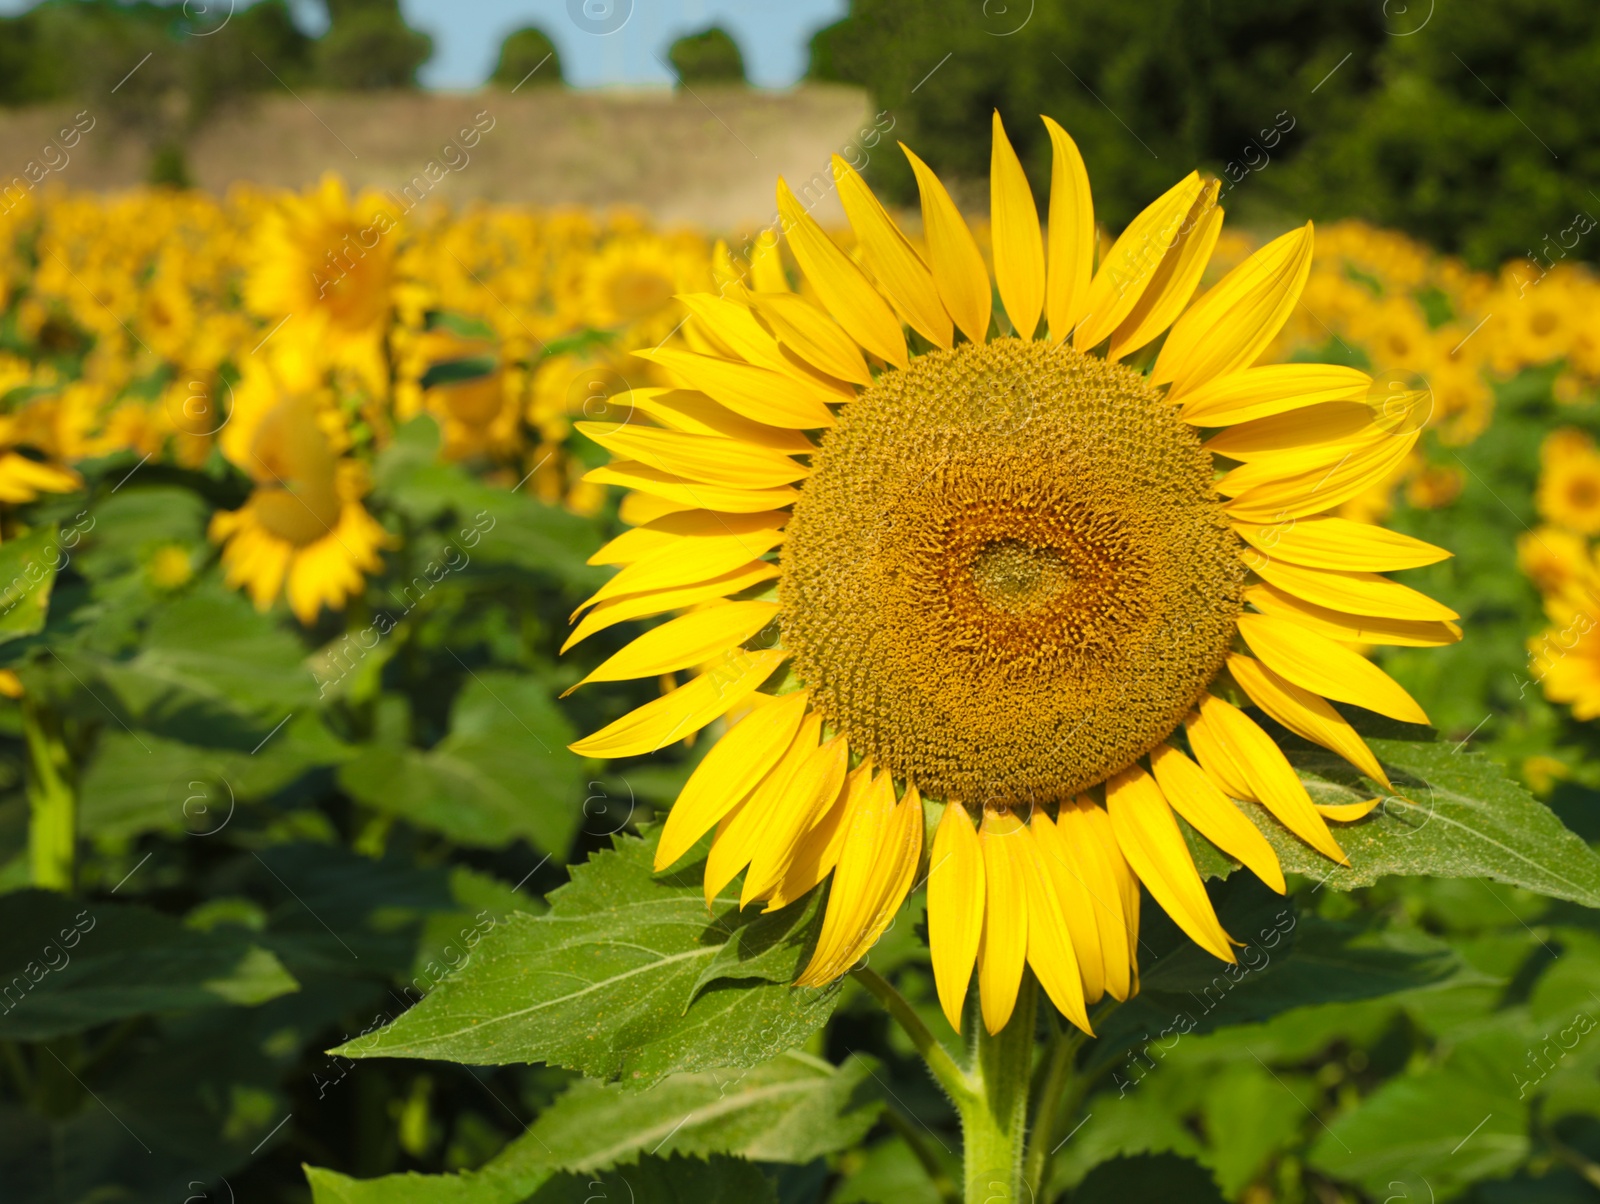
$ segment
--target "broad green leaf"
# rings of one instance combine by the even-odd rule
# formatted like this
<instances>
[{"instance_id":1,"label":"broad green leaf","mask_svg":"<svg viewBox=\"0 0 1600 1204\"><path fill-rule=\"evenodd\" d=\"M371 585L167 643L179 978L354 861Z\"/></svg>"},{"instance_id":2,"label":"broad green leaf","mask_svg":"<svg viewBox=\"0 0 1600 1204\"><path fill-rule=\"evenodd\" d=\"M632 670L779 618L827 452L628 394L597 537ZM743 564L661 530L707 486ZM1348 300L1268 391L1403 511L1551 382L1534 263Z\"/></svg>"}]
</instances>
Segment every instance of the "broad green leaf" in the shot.
<instances>
[{"instance_id":1,"label":"broad green leaf","mask_svg":"<svg viewBox=\"0 0 1600 1204\"><path fill-rule=\"evenodd\" d=\"M58 571L70 558L71 552L62 545L59 532L54 525L40 527L25 535L0 545L0 643L36 633L43 628L52 591Z\"/></svg>"},{"instance_id":2,"label":"broad green leaf","mask_svg":"<svg viewBox=\"0 0 1600 1204\"><path fill-rule=\"evenodd\" d=\"M878 1142L867 1149L863 1160L844 1180L829 1200L829 1204L941 1204L942 1198L928 1172L907 1143L901 1138L893 1137ZM946 1172L952 1182L960 1182L961 1168L953 1159Z\"/></svg>"},{"instance_id":3,"label":"broad green leaf","mask_svg":"<svg viewBox=\"0 0 1600 1204\"><path fill-rule=\"evenodd\" d=\"M741 928L756 921L755 910L740 914L736 898L717 898L708 915L698 864L678 874L651 876L655 837L621 836L613 848L572 869L572 882L550 894L547 916L514 915L484 938L470 962L387 1028L334 1052L353 1057L421 1057L482 1065L545 1061L604 1079L622 1078L642 1086L671 1074L752 1066L797 1045L824 1023L836 1004L838 985L815 991L760 979L722 980L701 988L700 976ZM798 933L787 947L795 975L809 934Z\"/></svg>"},{"instance_id":4,"label":"broad green leaf","mask_svg":"<svg viewBox=\"0 0 1600 1204\"><path fill-rule=\"evenodd\" d=\"M497 1158L480 1171L453 1175L400 1174L359 1181L323 1168L306 1168L315 1204L595 1204L599 1201L639 1204L777 1204L771 1184L753 1164L719 1156L706 1162L675 1156L669 1158L647 1157L626 1169L596 1174L556 1173L544 1169L521 1176L503 1171Z\"/></svg>"},{"instance_id":5,"label":"broad green leaf","mask_svg":"<svg viewBox=\"0 0 1600 1204\"><path fill-rule=\"evenodd\" d=\"M1285 870L1313 876L1333 889L1347 890L1372 884L1385 875L1428 875L1438 877L1484 877L1590 907L1600 907L1600 857L1522 787L1506 778L1494 761L1448 744L1375 739L1368 743L1390 772L1397 792L1363 820L1332 826L1351 863L1348 868L1336 865L1296 839L1256 804L1241 804L1276 849ZM1373 796L1346 764L1329 754L1307 751L1292 755L1315 801L1342 804Z\"/></svg>"},{"instance_id":6,"label":"broad green leaf","mask_svg":"<svg viewBox=\"0 0 1600 1204\"><path fill-rule=\"evenodd\" d=\"M417 523L442 525L460 557L482 565L508 566L552 577L576 587L594 588L606 573L585 563L601 538L596 524L556 506L545 505L524 492L488 485L458 466L439 462L439 431L432 419L423 415L400 428L374 465L375 495Z\"/></svg>"},{"instance_id":7,"label":"broad green leaf","mask_svg":"<svg viewBox=\"0 0 1600 1204\"><path fill-rule=\"evenodd\" d=\"M372 743L339 770L339 783L361 803L446 835L461 844L500 846L522 837L559 856L565 853L585 816L584 762L565 747L578 736L552 700L550 688L538 678L487 670L472 673L453 707L450 734L428 751Z\"/></svg>"},{"instance_id":8,"label":"broad green leaf","mask_svg":"<svg viewBox=\"0 0 1600 1204\"><path fill-rule=\"evenodd\" d=\"M1335 1178L1360 1185L1380 1199L1394 1193L1393 1183L1423 1184L1441 1201L1479 1179L1502 1177L1512 1171L1528 1152L1528 1104L1519 1098L1510 1071L1522 1064L1526 1042L1520 1034L1492 1030L1457 1046L1443 1064L1388 1081L1355 1109L1333 1121L1310 1150L1310 1164Z\"/></svg>"},{"instance_id":9,"label":"broad green leaf","mask_svg":"<svg viewBox=\"0 0 1600 1204\"><path fill-rule=\"evenodd\" d=\"M810 1056L793 1051L751 1068L671 1076L647 1091L580 1080L543 1112L518 1147L556 1162L568 1170L593 1171L636 1161L642 1153L730 1154L756 1161L802 1164L857 1144L873 1125L884 1104L874 1077L876 1060L855 1055L838 1068Z\"/></svg>"},{"instance_id":10,"label":"broad green leaf","mask_svg":"<svg viewBox=\"0 0 1600 1204\"><path fill-rule=\"evenodd\" d=\"M228 926L205 932L189 929L170 917L136 905L72 900L50 892L26 891L0 897L0 1037L39 1040L146 1012L257 1003L297 989L297 984L274 955L252 941L249 934Z\"/></svg>"},{"instance_id":11,"label":"broad green leaf","mask_svg":"<svg viewBox=\"0 0 1600 1204\"><path fill-rule=\"evenodd\" d=\"M1179 1114L1158 1093L1133 1091L1124 1096L1110 1093L1095 1096L1079 1129L1065 1137L1053 1161L1051 1185L1055 1192L1077 1187L1095 1166L1121 1156L1170 1152L1188 1157L1199 1157L1202 1148Z\"/></svg>"},{"instance_id":12,"label":"broad green leaf","mask_svg":"<svg viewBox=\"0 0 1600 1204\"><path fill-rule=\"evenodd\" d=\"M1308 1119L1302 1110L1290 1106L1285 1086L1272 1072L1252 1059L1221 1068L1205 1094L1202 1108L1208 1142L1203 1158L1228 1198L1235 1199L1256 1177L1265 1162L1276 1151L1290 1145Z\"/></svg>"},{"instance_id":13,"label":"broad green leaf","mask_svg":"<svg viewBox=\"0 0 1600 1204\"><path fill-rule=\"evenodd\" d=\"M113 725L103 732L80 786L80 829L94 838L121 839L149 831L214 835L230 824L238 805L272 797L315 768L337 764L353 755L351 747L333 738L314 711L304 711L262 740L256 751L204 747L144 732L125 731Z\"/></svg>"}]
</instances>

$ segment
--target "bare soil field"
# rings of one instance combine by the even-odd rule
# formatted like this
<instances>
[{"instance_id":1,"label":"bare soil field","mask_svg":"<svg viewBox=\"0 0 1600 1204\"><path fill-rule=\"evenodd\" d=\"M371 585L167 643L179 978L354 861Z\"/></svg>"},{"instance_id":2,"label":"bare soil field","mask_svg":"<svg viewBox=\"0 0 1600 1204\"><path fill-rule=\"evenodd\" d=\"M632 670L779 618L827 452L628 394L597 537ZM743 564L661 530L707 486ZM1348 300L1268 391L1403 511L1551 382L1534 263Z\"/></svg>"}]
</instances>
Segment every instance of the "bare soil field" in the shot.
<instances>
[{"instance_id":1,"label":"bare soil field","mask_svg":"<svg viewBox=\"0 0 1600 1204\"><path fill-rule=\"evenodd\" d=\"M236 181L299 189L333 170L355 185L397 192L420 177L435 176L428 194L456 205L476 199L537 204L636 205L662 223L687 222L718 230L744 229L772 218L774 178L782 173L824 222L843 219L826 174L830 155L838 152L855 162L893 146L892 135L872 135L873 119L866 95L847 87L809 86L782 93L703 87L694 92L529 90L519 92L274 95L212 115L184 147L188 170L198 187L220 193ZM0 186L33 164L56 163L39 185L112 191L144 181L152 157L145 140L110 114L89 112L95 122L68 151L58 148L58 130L71 127L77 106L0 111Z\"/></svg>"}]
</instances>

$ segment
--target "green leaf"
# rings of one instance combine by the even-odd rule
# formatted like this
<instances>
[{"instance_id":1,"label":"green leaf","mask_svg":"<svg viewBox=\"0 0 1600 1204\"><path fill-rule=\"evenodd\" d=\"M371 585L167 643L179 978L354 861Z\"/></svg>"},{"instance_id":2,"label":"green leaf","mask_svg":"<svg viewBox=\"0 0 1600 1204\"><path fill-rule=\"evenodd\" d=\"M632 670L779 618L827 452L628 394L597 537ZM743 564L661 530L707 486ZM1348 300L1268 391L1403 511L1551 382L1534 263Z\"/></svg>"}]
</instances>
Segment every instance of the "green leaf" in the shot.
<instances>
[{"instance_id":1,"label":"green leaf","mask_svg":"<svg viewBox=\"0 0 1600 1204\"><path fill-rule=\"evenodd\" d=\"M1370 885L1385 875L1428 875L1438 877L1484 877L1590 907L1600 907L1600 857L1524 788L1506 778L1494 761L1445 743L1373 739L1368 742L1390 772L1397 793L1362 820L1332 826L1351 863L1348 868L1334 864L1291 835L1258 804L1241 804L1273 845L1285 870L1309 875L1340 891ZM1319 750L1291 755L1316 802L1344 803L1372 797L1372 792L1346 763Z\"/></svg>"},{"instance_id":2,"label":"green leaf","mask_svg":"<svg viewBox=\"0 0 1600 1204\"><path fill-rule=\"evenodd\" d=\"M670 1158L645 1157L638 1165L599 1175L563 1173L552 1175L548 1169L518 1173L506 1170L498 1157L480 1171L454 1175L399 1174L359 1181L323 1168L306 1168L315 1204L594 1204L598 1201L634 1202L638 1204L777 1204L771 1185L754 1165L721 1156L704 1162L675 1156Z\"/></svg>"},{"instance_id":3,"label":"green leaf","mask_svg":"<svg viewBox=\"0 0 1600 1204\"><path fill-rule=\"evenodd\" d=\"M811 1056L792 1051L749 1069L672 1076L647 1091L580 1080L543 1112L518 1147L572 1170L592 1171L637 1161L642 1153L730 1154L756 1161L801 1164L857 1144L876 1121L883 1104L874 1076L876 1060L854 1055L838 1068Z\"/></svg>"},{"instance_id":4,"label":"green leaf","mask_svg":"<svg viewBox=\"0 0 1600 1204\"><path fill-rule=\"evenodd\" d=\"M829 1199L829 1204L942 1204L942 1199L926 1169L906 1142L897 1136L878 1142L866 1150L864 1159ZM953 1181L960 1181L961 1167L952 1159L947 1171Z\"/></svg>"},{"instance_id":5,"label":"green leaf","mask_svg":"<svg viewBox=\"0 0 1600 1204\"><path fill-rule=\"evenodd\" d=\"M25 891L0 897L0 1036L33 1040L45 1039L144 1012L210 1007L231 1003L258 1003L297 989L297 983L273 954L253 943L249 934L227 926L210 932L195 931L167 916L142 907L104 902L84 903L47 892Z\"/></svg>"},{"instance_id":6,"label":"green leaf","mask_svg":"<svg viewBox=\"0 0 1600 1204\"><path fill-rule=\"evenodd\" d=\"M471 356L431 364L418 383L425 389L440 385L445 385L480 379L496 371L499 365L496 356Z\"/></svg>"},{"instance_id":7,"label":"green leaf","mask_svg":"<svg viewBox=\"0 0 1600 1204\"><path fill-rule=\"evenodd\" d=\"M372 807L441 833L462 844L500 846L522 836L556 855L565 854L584 815L584 762L565 747L578 736L553 702L548 686L535 677L486 670L474 672L454 704L449 735L428 751L372 744L340 769L339 782L352 796Z\"/></svg>"},{"instance_id":8,"label":"green leaf","mask_svg":"<svg viewBox=\"0 0 1600 1204\"><path fill-rule=\"evenodd\" d=\"M374 464L375 494L387 505L419 523L455 526L451 541L472 564L509 566L556 578L576 587L595 588L606 574L585 562L601 540L597 525L560 507L542 504L526 493L488 485L456 465L439 462L439 431L433 420L423 415L402 427Z\"/></svg>"},{"instance_id":9,"label":"green leaf","mask_svg":"<svg viewBox=\"0 0 1600 1204\"><path fill-rule=\"evenodd\" d=\"M0 643L36 633L43 628L55 579L60 568L70 557L70 552L61 545L56 527L48 524L0 546Z\"/></svg>"},{"instance_id":10,"label":"green leaf","mask_svg":"<svg viewBox=\"0 0 1600 1204\"><path fill-rule=\"evenodd\" d=\"M1338 1179L1359 1184L1379 1198L1396 1193L1392 1184L1426 1185L1434 1198L1443 1199L1477 1180L1508 1175L1528 1153L1528 1106L1515 1091L1511 1069L1522 1065L1526 1043L1520 1034L1492 1030L1458 1046L1444 1064L1388 1081L1353 1111L1335 1120L1310 1150L1310 1163Z\"/></svg>"},{"instance_id":11,"label":"green leaf","mask_svg":"<svg viewBox=\"0 0 1600 1204\"><path fill-rule=\"evenodd\" d=\"M1300 1110L1286 1107L1285 1085L1269 1070L1251 1060L1220 1068L1204 1097L1203 1110L1209 1147L1203 1158L1229 1199L1237 1199L1273 1153L1292 1144L1307 1117Z\"/></svg>"},{"instance_id":12,"label":"green leaf","mask_svg":"<svg viewBox=\"0 0 1600 1204\"><path fill-rule=\"evenodd\" d=\"M652 877L651 862L657 836L646 839L623 835L613 848L572 869L572 882L551 894L548 916L514 915L484 938L471 961L390 1026L336 1051L350 1057L421 1057L482 1065L545 1061L604 1079L626 1078L642 1086L671 1074L755 1065L800 1043L826 1021L837 1001L838 984L819 990L792 988L784 982L726 979L701 988L701 973L757 914L739 912L737 898L718 898L708 916L698 863L681 873ZM787 948L793 977L799 971L805 934L797 933Z\"/></svg>"}]
</instances>

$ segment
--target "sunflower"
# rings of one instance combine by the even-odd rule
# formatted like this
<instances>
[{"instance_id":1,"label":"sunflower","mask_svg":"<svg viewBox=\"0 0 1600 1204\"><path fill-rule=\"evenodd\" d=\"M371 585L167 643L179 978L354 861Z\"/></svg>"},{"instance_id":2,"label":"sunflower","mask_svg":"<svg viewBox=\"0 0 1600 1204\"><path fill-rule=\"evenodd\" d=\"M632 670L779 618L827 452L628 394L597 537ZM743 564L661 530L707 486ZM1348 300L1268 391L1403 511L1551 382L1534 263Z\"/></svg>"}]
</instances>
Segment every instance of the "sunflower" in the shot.
<instances>
[{"instance_id":1,"label":"sunflower","mask_svg":"<svg viewBox=\"0 0 1600 1204\"><path fill-rule=\"evenodd\" d=\"M841 158L833 168L857 248L847 253L778 182L780 218L808 294L772 287L682 298L707 352L640 351L678 387L634 391L632 423L578 425L616 458L588 478L626 487L625 531L592 558L622 569L584 604L568 646L620 621L684 610L608 658L585 682L651 677L699 666L698 675L571 747L595 758L645 755L736 711L741 714L691 774L661 832L656 866L671 866L714 828L703 880L709 904L742 872L739 904L778 908L832 878L817 946L798 983L818 987L842 975L880 937L920 875L926 878L933 969L944 1014L957 1028L975 966L982 1021L991 1034L1007 1024L1028 966L1064 1016L1088 1030L1087 1003L1134 991L1140 885L1199 943L1224 962L1235 958L1186 846L1177 815L1279 892L1285 881L1273 848L1230 799L1255 800L1301 840L1336 862L1346 859L1328 824L1366 811L1315 806L1276 742L1237 704L1248 700L1288 730L1336 751L1385 789L1384 769L1332 700L1423 724L1423 709L1352 645L1442 645L1460 638L1453 611L1379 574L1438 561L1449 553L1402 535L1325 514L1403 463L1422 424L1392 398L1375 408L1364 373L1315 363L1253 367L1297 303L1312 258L1310 225L1263 246L1191 303L1222 223L1216 184L1191 173L1137 216L1096 265L1090 184L1074 141L1047 118L1054 159L1047 236L997 115L991 175L994 288L974 237L939 179L907 148L920 189L925 248L908 237ZM924 815L936 826L924 859Z\"/></svg>"},{"instance_id":2,"label":"sunflower","mask_svg":"<svg viewBox=\"0 0 1600 1204\"><path fill-rule=\"evenodd\" d=\"M1548 435L1541 447L1541 471L1535 495L1536 508L1541 517L1553 524L1586 535L1600 534L1600 454L1587 434L1574 428L1563 428Z\"/></svg>"},{"instance_id":3,"label":"sunflower","mask_svg":"<svg viewBox=\"0 0 1600 1204\"><path fill-rule=\"evenodd\" d=\"M351 201L342 182L330 173L312 192L284 197L261 222L254 249L254 261L244 289L249 308L264 319L290 327L286 334L305 345L318 347L335 362L356 370L375 391L381 391L388 376L382 342L390 313L398 223L382 199L371 193Z\"/></svg>"},{"instance_id":4,"label":"sunflower","mask_svg":"<svg viewBox=\"0 0 1600 1204\"><path fill-rule=\"evenodd\" d=\"M257 389L241 385L234 414L222 437L223 452L256 482L256 487L240 510L215 513L208 531L212 540L225 545L222 555L228 586L247 590L258 609L268 609L282 591L292 611L303 624L311 624L324 606L338 610L361 588L365 575L381 568L379 551L392 541L360 503L366 480L359 464L338 456L314 404L300 394L257 399Z\"/></svg>"}]
</instances>

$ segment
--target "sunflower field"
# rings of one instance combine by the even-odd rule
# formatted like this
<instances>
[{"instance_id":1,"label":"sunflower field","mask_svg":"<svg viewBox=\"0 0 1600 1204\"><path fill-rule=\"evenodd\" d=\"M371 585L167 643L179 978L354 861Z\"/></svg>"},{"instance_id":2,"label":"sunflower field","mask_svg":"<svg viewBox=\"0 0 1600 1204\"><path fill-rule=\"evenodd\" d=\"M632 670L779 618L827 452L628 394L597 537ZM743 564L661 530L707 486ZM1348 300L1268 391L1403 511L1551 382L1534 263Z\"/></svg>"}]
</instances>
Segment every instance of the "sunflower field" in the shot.
<instances>
[{"instance_id":1,"label":"sunflower field","mask_svg":"<svg viewBox=\"0 0 1600 1204\"><path fill-rule=\"evenodd\" d=\"M1577 1202L1600 1199L1600 643L1600 278L1564 255L1595 223L1580 211L1538 256L1482 273L1396 232L1354 222L1258 231L1224 227L1218 180L1181 179L1122 230L1103 227L1073 139L1051 124L1054 183L1037 210L997 116L988 217L963 216L931 167L911 156L922 207L890 211L841 159L833 171L848 223L824 229L781 183L774 225L759 236L659 227L636 213L421 204L324 181L303 191L0 192L0 1198L44 1204L551 1204L586 1201L821 1204L1148 1200Z\"/></svg>"}]
</instances>

